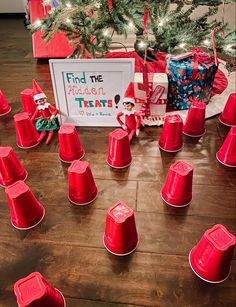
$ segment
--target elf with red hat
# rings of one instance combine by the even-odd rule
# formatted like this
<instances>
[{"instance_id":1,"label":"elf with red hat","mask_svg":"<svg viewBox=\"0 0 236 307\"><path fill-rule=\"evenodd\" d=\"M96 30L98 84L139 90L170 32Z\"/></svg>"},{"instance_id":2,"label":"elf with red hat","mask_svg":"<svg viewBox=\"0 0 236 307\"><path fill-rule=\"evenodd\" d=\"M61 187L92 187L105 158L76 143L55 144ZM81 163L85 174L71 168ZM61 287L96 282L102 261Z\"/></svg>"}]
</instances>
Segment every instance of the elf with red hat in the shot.
<instances>
[{"instance_id":1,"label":"elf with red hat","mask_svg":"<svg viewBox=\"0 0 236 307\"><path fill-rule=\"evenodd\" d=\"M33 84L33 96L35 103L36 101L37 106L35 111L31 118L32 122L36 119L36 130L41 132L37 142L41 142L45 136L48 130L48 135L46 140L46 144L49 144L54 133L55 130L56 132L59 128L59 125L57 117L58 111L54 106L47 102L47 100L46 95L45 95L40 87L35 80L32 80Z\"/></svg>"},{"instance_id":2,"label":"elf with red hat","mask_svg":"<svg viewBox=\"0 0 236 307\"><path fill-rule=\"evenodd\" d=\"M117 114L117 120L123 129L128 131L129 137L130 143L135 134L137 136L139 135L141 120L139 113L134 110L135 103L134 96L134 85L131 81L125 93L125 96L123 100L124 111ZM125 118L125 123L120 119L124 114Z\"/></svg>"}]
</instances>

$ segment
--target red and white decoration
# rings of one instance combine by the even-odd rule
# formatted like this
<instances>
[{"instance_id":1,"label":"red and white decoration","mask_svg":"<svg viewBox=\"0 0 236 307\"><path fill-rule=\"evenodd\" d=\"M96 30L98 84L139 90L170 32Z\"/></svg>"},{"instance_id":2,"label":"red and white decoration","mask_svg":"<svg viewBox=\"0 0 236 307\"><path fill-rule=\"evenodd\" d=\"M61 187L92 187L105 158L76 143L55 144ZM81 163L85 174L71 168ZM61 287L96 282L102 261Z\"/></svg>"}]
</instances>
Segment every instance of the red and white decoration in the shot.
<instances>
[{"instance_id":1,"label":"red and white decoration","mask_svg":"<svg viewBox=\"0 0 236 307\"><path fill-rule=\"evenodd\" d=\"M147 91L145 87L145 83L143 81L143 73L135 73L134 84L135 95L136 105L136 110L139 111L143 118L147 120L155 120L155 124L161 125L165 116L166 111L168 88L168 81L167 74L163 73L148 73L148 83L150 98L148 99L147 95ZM145 124L149 124L146 121Z\"/></svg>"}]
</instances>

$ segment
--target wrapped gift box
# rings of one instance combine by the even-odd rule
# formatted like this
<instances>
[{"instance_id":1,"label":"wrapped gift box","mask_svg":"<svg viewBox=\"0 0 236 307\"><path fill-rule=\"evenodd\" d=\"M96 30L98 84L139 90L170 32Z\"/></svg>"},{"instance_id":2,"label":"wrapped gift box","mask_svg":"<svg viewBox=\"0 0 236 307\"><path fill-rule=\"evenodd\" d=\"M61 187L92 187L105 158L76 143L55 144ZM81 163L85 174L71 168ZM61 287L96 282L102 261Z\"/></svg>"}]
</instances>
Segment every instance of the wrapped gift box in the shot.
<instances>
[{"instance_id":1,"label":"wrapped gift box","mask_svg":"<svg viewBox=\"0 0 236 307\"><path fill-rule=\"evenodd\" d=\"M167 74L163 73L148 73L148 85L151 92L150 100L148 101L148 105L150 109L150 116L157 116L161 117L161 118L165 116L167 101L168 85L168 81ZM135 97L136 105L136 110L142 113L141 110L142 106L145 102L147 98L146 95L145 87L143 83L143 73L135 73L134 84Z\"/></svg>"},{"instance_id":2,"label":"wrapped gift box","mask_svg":"<svg viewBox=\"0 0 236 307\"><path fill-rule=\"evenodd\" d=\"M66 37L64 33L55 33L54 37L50 41L47 45L42 38L42 32L38 31L32 35L33 53L34 58L65 58L73 53L74 47L70 46ZM42 0L29 0L29 5L30 19L31 23L38 19L45 18L50 10L51 10L51 6L44 7L42 4Z\"/></svg>"},{"instance_id":3,"label":"wrapped gift box","mask_svg":"<svg viewBox=\"0 0 236 307\"><path fill-rule=\"evenodd\" d=\"M168 103L168 107L178 110L188 109L192 101L195 100L203 101L207 103L209 102L211 96L211 92L215 75L217 71L218 65L216 65L213 58L212 58L206 53L199 49L196 49L196 52L194 51L183 58L179 58L171 59L168 63L168 76L169 82Z\"/></svg>"}]
</instances>

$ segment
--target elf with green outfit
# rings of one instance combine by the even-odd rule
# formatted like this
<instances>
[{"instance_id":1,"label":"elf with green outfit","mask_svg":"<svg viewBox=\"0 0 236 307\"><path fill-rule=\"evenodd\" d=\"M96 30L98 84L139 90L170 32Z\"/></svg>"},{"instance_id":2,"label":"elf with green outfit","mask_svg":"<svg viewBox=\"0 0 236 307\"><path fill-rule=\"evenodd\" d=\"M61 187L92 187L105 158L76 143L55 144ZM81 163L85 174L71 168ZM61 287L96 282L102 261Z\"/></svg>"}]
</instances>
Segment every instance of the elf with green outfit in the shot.
<instances>
[{"instance_id":1,"label":"elf with green outfit","mask_svg":"<svg viewBox=\"0 0 236 307\"><path fill-rule=\"evenodd\" d=\"M40 87L35 80L32 80L33 84L33 96L35 103L36 101L37 106L35 111L31 118L31 121L34 122L36 118L36 125L35 123L36 129L37 131L41 132L39 136L38 140L39 144L43 139L48 131L48 135L46 140L46 144L49 144L54 133L55 130L56 132L59 128L59 125L57 117L58 111L54 106L47 102L47 98Z\"/></svg>"}]
</instances>

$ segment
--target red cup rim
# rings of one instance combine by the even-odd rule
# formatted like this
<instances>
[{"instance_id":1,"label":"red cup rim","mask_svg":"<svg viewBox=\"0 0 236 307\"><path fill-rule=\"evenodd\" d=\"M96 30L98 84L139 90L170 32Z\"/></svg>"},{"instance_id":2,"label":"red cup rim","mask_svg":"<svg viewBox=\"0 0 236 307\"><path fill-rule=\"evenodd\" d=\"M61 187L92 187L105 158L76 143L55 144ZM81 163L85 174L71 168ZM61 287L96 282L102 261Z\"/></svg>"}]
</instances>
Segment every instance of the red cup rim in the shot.
<instances>
[{"instance_id":1,"label":"red cup rim","mask_svg":"<svg viewBox=\"0 0 236 307\"><path fill-rule=\"evenodd\" d=\"M189 257L188 258L190 267L195 274L201 279L206 282L214 284L217 284L222 282L226 280L229 276L231 272L231 268L230 267L229 274L223 279L218 281L214 281L208 280L200 276L194 269L191 262L191 254L195 247L193 247L190 252L189 255Z\"/></svg>"},{"instance_id":2,"label":"red cup rim","mask_svg":"<svg viewBox=\"0 0 236 307\"><path fill-rule=\"evenodd\" d=\"M166 152L177 152L182 150L184 146L183 145L180 149L174 150L167 150L161 147L158 141L158 145L160 149Z\"/></svg>"},{"instance_id":3,"label":"red cup rim","mask_svg":"<svg viewBox=\"0 0 236 307\"><path fill-rule=\"evenodd\" d=\"M65 298L61 291L56 288L54 289L59 292L59 293L62 297L64 302L64 307L66 307L66 303Z\"/></svg>"},{"instance_id":4,"label":"red cup rim","mask_svg":"<svg viewBox=\"0 0 236 307\"><path fill-rule=\"evenodd\" d=\"M19 230L27 230L31 229L35 227L39 224L40 224L43 219L44 219L45 215L45 209L42 205L43 211L43 215L41 219L35 224L32 226L25 228L20 228L14 225L11 219L11 223L14 228L15 228Z\"/></svg>"},{"instance_id":5,"label":"red cup rim","mask_svg":"<svg viewBox=\"0 0 236 307\"><path fill-rule=\"evenodd\" d=\"M198 135L192 135L185 132L184 131L183 129L183 134L190 137L199 137L203 136L206 132L206 129L202 134Z\"/></svg>"},{"instance_id":6,"label":"red cup rim","mask_svg":"<svg viewBox=\"0 0 236 307\"><path fill-rule=\"evenodd\" d=\"M59 154L59 157L60 161L62 161L62 162L70 164L71 163L75 160L80 160L85 156L85 150L83 150L83 155L78 159L78 158L70 161L66 161L62 159L61 158Z\"/></svg>"},{"instance_id":7,"label":"red cup rim","mask_svg":"<svg viewBox=\"0 0 236 307\"><path fill-rule=\"evenodd\" d=\"M11 106L10 108L7 112L0 114L0 117L5 115L11 112L12 108L11 110Z\"/></svg>"},{"instance_id":8,"label":"red cup rim","mask_svg":"<svg viewBox=\"0 0 236 307\"><path fill-rule=\"evenodd\" d=\"M131 162L125 166L121 166L121 167L111 165L108 161L109 160L106 161L109 166L113 168L122 169L127 167L131 165L132 161L132 160L131 158Z\"/></svg>"},{"instance_id":9,"label":"red cup rim","mask_svg":"<svg viewBox=\"0 0 236 307\"><path fill-rule=\"evenodd\" d=\"M96 195L91 201L84 203L77 203L73 201L69 198L69 195L67 195L69 201L74 205L79 206L83 206L88 205L94 201L97 197L98 195L98 190L96 194Z\"/></svg>"},{"instance_id":10,"label":"red cup rim","mask_svg":"<svg viewBox=\"0 0 236 307\"><path fill-rule=\"evenodd\" d=\"M230 127L235 126L236 124L228 124L224 122L221 118L221 114L218 119L219 119L220 123L222 123L222 124L227 126Z\"/></svg>"},{"instance_id":11,"label":"red cup rim","mask_svg":"<svg viewBox=\"0 0 236 307\"><path fill-rule=\"evenodd\" d=\"M216 157L218 161L219 162L223 165L228 167L235 168L236 166L236 165L230 165L225 163L220 160L217 154L219 153L217 151L216 156Z\"/></svg>"},{"instance_id":12,"label":"red cup rim","mask_svg":"<svg viewBox=\"0 0 236 307\"><path fill-rule=\"evenodd\" d=\"M160 195L161 197L164 202L170 206L177 208L179 207L180 208L185 207L189 205L190 205L190 203L192 202L192 198L191 201L187 203L188 204L180 205L175 205L170 203L165 200L162 194L162 190L160 193Z\"/></svg>"},{"instance_id":13,"label":"red cup rim","mask_svg":"<svg viewBox=\"0 0 236 307\"><path fill-rule=\"evenodd\" d=\"M26 175L24 179L20 179L23 181L25 181L26 180L28 176L28 172L25 170L26 171ZM1 185L0 183L0 187L5 188L11 185L11 184L7 186ZM18 181L17 179L16 181Z\"/></svg>"},{"instance_id":14,"label":"red cup rim","mask_svg":"<svg viewBox=\"0 0 236 307\"><path fill-rule=\"evenodd\" d=\"M103 241L104 247L105 247L107 251L116 256L126 256L130 254L136 250L138 246L140 240L138 235L138 240L136 245L134 249L133 248L130 252L123 254L118 254L111 251L106 245L104 239L104 235L103 237Z\"/></svg>"},{"instance_id":15,"label":"red cup rim","mask_svg":"<svg viewBox=\"0 0 236 307\"><path fill-rule=\"evenodd\" d=\"M36 143L36 144L29 147L23 147L17 144L18 147L22 149L29 149L35 147L41 143L40 142Z\"/></svg>"}]
</instances>

